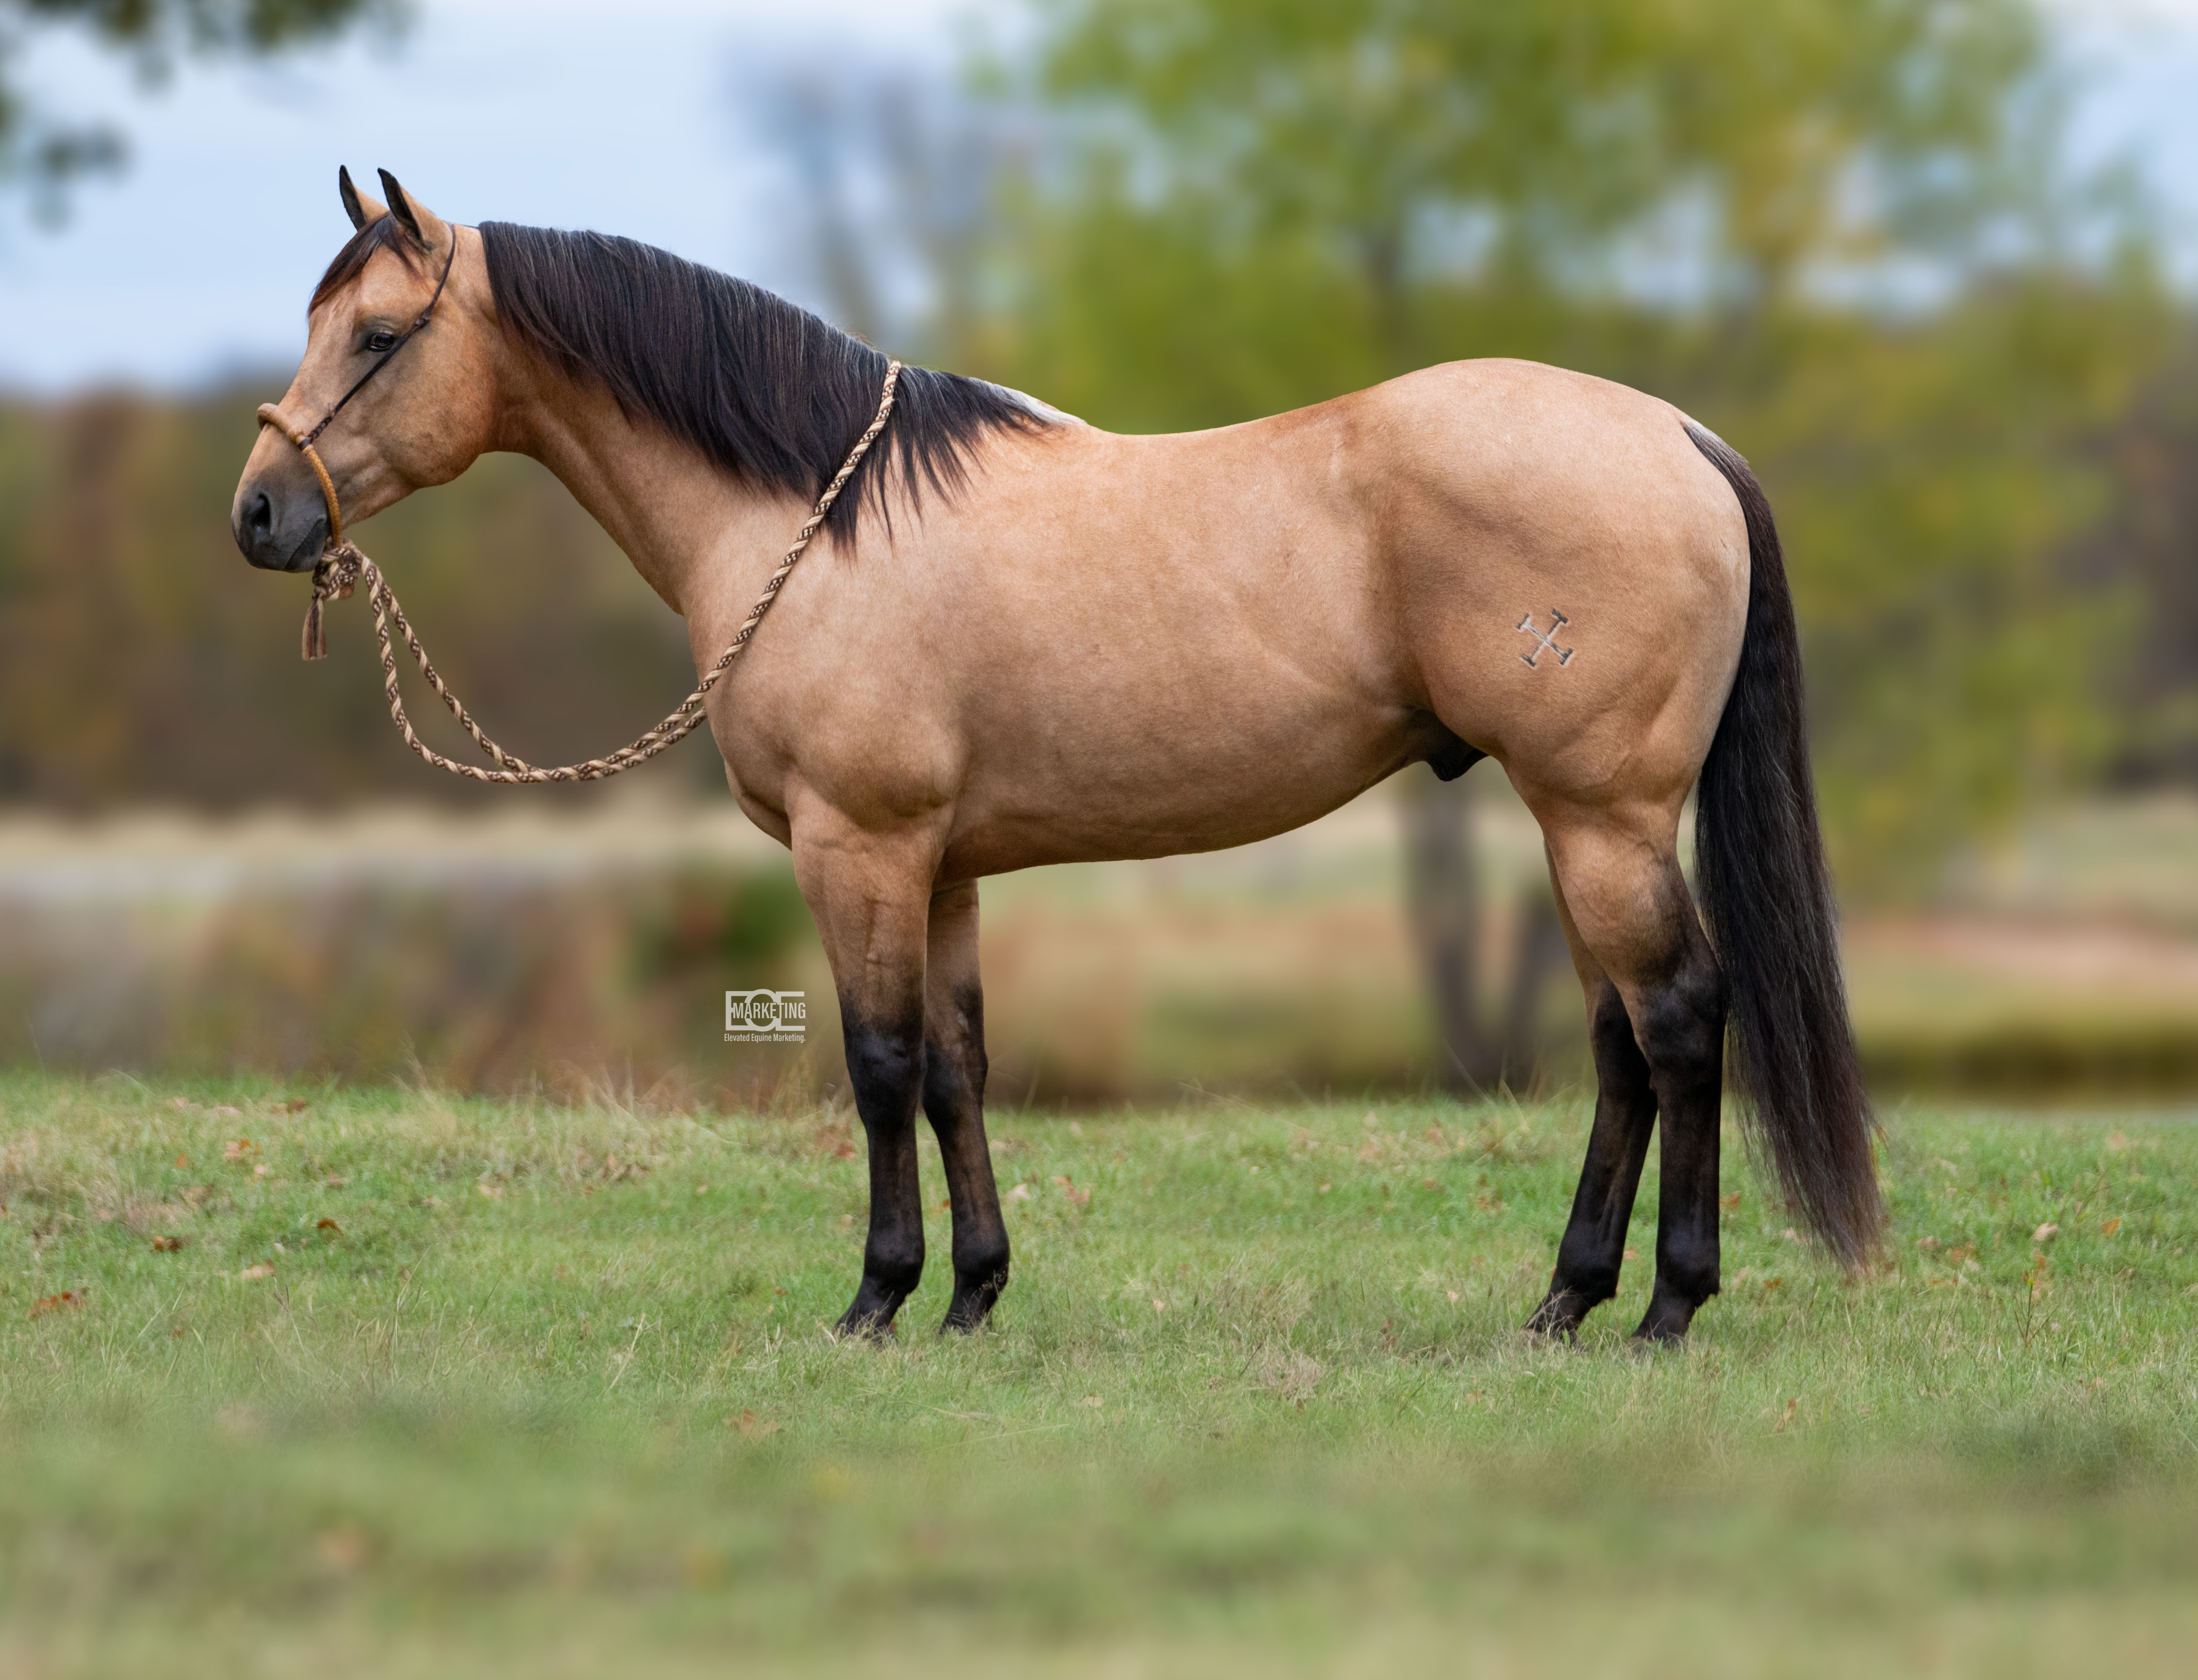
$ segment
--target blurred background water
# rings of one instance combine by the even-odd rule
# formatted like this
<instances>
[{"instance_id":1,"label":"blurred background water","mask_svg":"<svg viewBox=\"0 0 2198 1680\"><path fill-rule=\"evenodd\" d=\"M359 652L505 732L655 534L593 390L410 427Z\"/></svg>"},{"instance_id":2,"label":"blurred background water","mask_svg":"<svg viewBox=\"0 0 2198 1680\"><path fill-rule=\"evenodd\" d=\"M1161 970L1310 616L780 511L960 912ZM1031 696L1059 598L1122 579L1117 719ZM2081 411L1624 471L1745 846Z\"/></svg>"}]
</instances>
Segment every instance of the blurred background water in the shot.
<instances>
[{"instance_id":1,"label":"blurred background water","mask_svg":"<svg viewBox=\"0 0 2198 1680\"><path fill-rule=\"evenodd\" d=\"M287 384L312 281L345 235L334 171L387 166L443 215L603 228L748 275L901 354L997 379L1121 430L1224 425L1457 356L1524 355L1619 378L1677 401L1750 455L1779 510L1803 624L1817 756L1865 1055L1881 1086L2052 1099L2198 1090L2198 223L2197 6L1901 0L1512 6L1489 0L1032 0L1032 3L515 5L501 0L125 7L0 2L0 1060L62 1067L425 1079L480 1090L659 1088L728 1103L841 1079L829 981L782 854L737 816L705 741L605 789L480 790L410 758L383 717L363 611L338 611L327 665L296 660L301 584L248 571L230 543L226 509L261 402ZM1308 830L1227 855L1033 872L985 887L995 1099L1088 1103L1169 1094L1562 1086L1583 1075L1580 1016L1532 826L1491 764L1448 788L1416 769ZM365 532L461 693L516 751L570 759L626 738L692 681L682 629L546 472L497 456L378 518ZM806 1047L724 1044L723 992L801 986L815 1003Z\"/></svg>"}]
</instances>

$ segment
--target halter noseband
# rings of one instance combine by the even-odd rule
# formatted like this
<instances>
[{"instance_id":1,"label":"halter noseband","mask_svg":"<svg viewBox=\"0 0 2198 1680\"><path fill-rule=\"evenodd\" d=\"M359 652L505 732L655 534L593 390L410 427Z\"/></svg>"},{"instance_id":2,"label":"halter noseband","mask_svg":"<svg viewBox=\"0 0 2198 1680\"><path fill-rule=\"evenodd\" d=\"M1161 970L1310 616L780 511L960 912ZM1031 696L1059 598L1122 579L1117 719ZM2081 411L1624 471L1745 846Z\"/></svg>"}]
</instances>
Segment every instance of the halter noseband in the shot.
<instances>
[{"instance_id":1,"label":"halter noseband","mask_svg":"<svg viewBox=\"0 0 2198 1680\"><path fill-rule=\"evenodd\" d=\"M256 412L261 426L273 427L299 451L316 474L325 501L330 526L324 552L339 548L345 542L339 503L333 480L313 445L342 410L428 324L454 268L458 242L456 224L450 224L451 250L433 294L417 317L337 401L308 432L299 435L276 404L261 404Z\"/></svg>"}]
</instances>

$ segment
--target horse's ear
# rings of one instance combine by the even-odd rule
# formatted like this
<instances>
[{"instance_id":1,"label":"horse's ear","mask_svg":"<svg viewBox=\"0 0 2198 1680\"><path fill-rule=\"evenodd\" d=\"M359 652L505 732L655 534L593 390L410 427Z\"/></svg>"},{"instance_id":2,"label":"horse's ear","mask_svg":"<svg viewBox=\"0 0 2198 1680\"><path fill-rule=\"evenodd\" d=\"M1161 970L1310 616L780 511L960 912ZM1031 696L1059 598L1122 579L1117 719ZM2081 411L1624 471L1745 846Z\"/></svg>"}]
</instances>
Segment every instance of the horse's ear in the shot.
<instances>
[{"instance_id":1,"label":"horse's ear","mask_svg":"<svg viewBox=\"0 0 2198 1680\"><path fill-rule=\"evenodd\" d=\"M387 212L387 206L358 191L348 172L347 166L340 166L339 179L340 197L355 230L361 230Z\"/></svg>"},{"instance_id":2,"label":"horse's ear","mask_svg":"<svg viewBox=\"0 0 2198 1680\"><path fill-rule=\"evenodd\" d=\"M423 250L438 251L451 235L448 225L408 195L395 178L386 169L377 171L389 201L389 211Z\"/></svg>"}]
</instances>

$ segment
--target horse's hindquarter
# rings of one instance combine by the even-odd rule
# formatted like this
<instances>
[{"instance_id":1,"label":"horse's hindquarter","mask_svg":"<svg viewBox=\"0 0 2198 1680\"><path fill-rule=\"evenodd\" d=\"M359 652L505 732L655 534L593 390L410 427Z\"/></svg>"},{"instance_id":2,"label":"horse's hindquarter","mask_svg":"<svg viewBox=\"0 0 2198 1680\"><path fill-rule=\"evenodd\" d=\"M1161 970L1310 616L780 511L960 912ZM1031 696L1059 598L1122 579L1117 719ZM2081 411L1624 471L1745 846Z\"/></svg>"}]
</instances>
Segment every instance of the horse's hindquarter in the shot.
<instances>
[{"instance_id":1,"label":"horse's hindquarter","mask_svg":"<svg viewBox=\"0 0 2198 1680\"><path fill-rule=\"evenodd\" d=\"M1461 737L1501 760L1532 805L1643 799L1676 812L1706 754L1736 671L1749 587L1746 528L1731 490L1692 445L1677 410L1628 387L1538 364L1492 360L1436 368L1371 391L1393 490L1385 518L1386 542L1426 703Z\"/></svg>"},{"instance_id":2,"label":"horse's hindquarter","mask_svg":"<svg viewBox=\"0 0 2198 1680\"><path fill-rule=\"evenodd\" d=\"M945 876L963 878L1043 863L1213 849L1284 831L1332 809L1443 740L1433 716L1527 776L1551 768L1567 786L1606 781L1660 729L1697 763L1731 675L1725 652L1703 661L1688 636L1736 651L1746 570L1737 506L1665 404L1603 383L1522 364L1472 363L1432 370L1316 408L1221 432L1122 438L1079 427L995 443L962 494L822 567L796 580L741 686L761 742L729 757L745 796L779 804L760 784L775 759L795 785L861 821L900 821L937 810L951 823ZM1526 614L1569 659L1516 627Z\"/></svg>"}]
</instances>

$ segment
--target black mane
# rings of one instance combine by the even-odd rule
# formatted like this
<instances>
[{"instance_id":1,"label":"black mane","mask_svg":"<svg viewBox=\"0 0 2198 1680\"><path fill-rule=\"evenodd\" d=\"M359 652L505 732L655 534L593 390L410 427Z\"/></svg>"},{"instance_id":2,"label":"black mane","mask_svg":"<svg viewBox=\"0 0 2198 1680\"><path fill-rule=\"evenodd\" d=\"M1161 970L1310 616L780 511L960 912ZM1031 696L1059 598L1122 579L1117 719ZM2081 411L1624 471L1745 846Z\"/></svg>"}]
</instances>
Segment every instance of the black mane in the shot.
<instances>
[{"instance_id":1,"label":"black mane","mask_svg":"<svg viewBox=\"0 0 2198 1680\"><path fill-rule=\"evenodd\" d=\"M487 222L480 226L495 306L505 331L564 371L601 381L628 415L644 415L710 460L759 484L814 501L875 413L888 361L884 354L763 288L625 238ZM849 541L865 500L884 509L888 468L895 462L912 501L926 481L944 497L965 485L968 455L990 430L1039 430L1050 422L1003 389L974 379L910 367L902 372L890 427L834 506L826 528Z\"/></svg>"}]
</instances>

